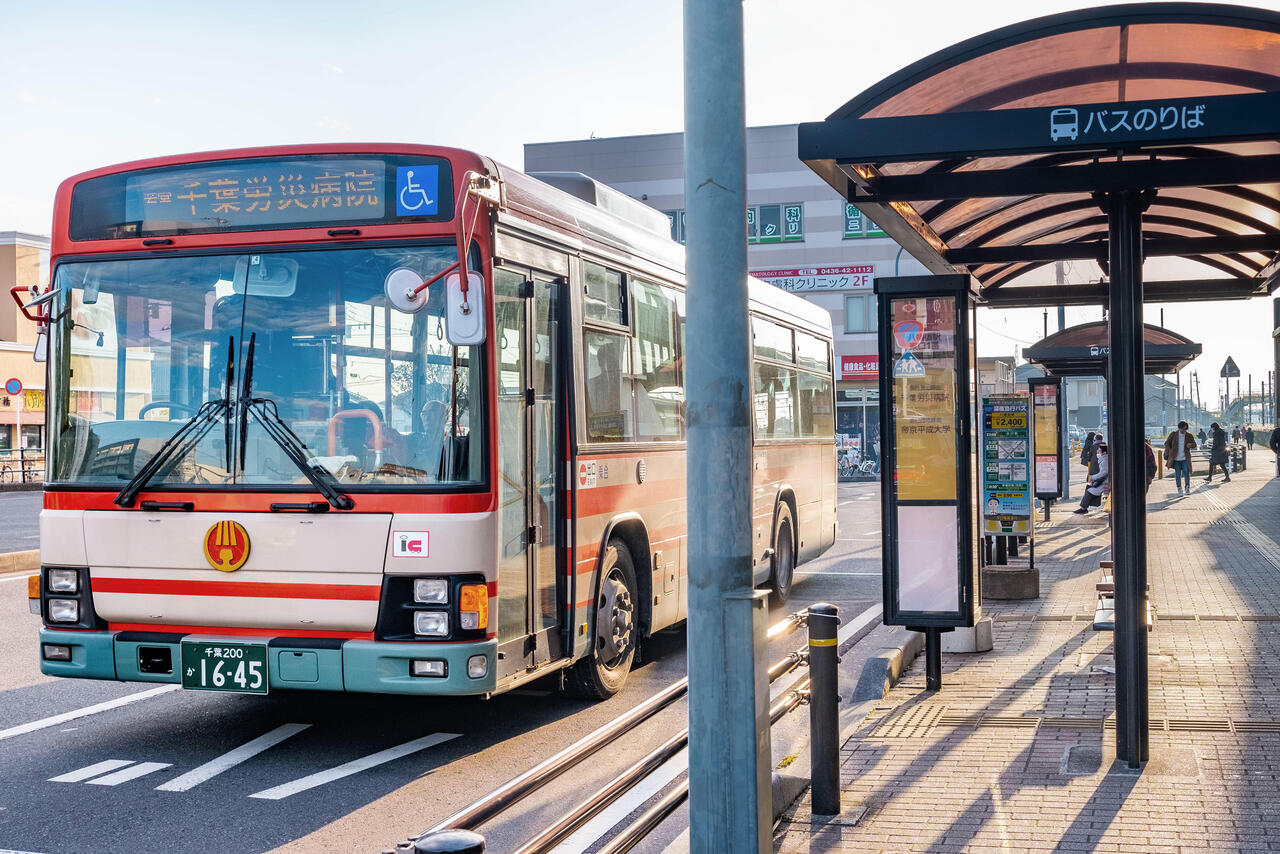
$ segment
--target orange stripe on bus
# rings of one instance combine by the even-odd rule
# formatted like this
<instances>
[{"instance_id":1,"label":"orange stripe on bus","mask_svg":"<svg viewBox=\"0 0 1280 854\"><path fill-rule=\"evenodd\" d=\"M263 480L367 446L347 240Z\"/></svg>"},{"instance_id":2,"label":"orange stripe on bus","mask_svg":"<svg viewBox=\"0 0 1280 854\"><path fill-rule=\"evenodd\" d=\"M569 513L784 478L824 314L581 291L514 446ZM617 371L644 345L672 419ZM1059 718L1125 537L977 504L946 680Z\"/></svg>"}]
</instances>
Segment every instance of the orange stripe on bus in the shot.
<instances>
[{"instance_id":1,"label":"orange stripe on bus","mask_svg":"<svg viewBox=\"0 0 1280 854\"><path fill-rule=\"evenodd\" d=\"M312 599L378 601L381 587L372 585L318 584L157 579L139 579L104 577L94 575L90 586L95 593L121 593L162 595L229 596L258 598Z\"/></svg>"}]
</instances>

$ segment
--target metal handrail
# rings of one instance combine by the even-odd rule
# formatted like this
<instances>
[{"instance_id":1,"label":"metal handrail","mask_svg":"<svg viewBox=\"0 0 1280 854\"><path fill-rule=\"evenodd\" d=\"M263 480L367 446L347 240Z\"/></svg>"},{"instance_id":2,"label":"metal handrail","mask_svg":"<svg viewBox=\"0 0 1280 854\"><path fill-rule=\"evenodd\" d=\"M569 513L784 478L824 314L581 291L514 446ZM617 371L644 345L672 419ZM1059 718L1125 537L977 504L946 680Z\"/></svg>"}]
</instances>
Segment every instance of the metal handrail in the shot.
<instances>
[{"instance_id":1,"label":"metal handrail","mask_svg":"<svg viewBox=\"0 0 1280 854\"><path fill-rule=\"evenodd\" d=\"M445 830L472 830L555 778L608 743L620 732L664 709L687 692L689 679L685 677L622 716L596 730L503 786L455 813L409 841L409 851L417 840ZM689 729L685 728L617 776L601 789L578 804L561 818L516 850L516 854L545 854L631 789L643 779L688 746ZM687 798L687 779L641 816L601 850L620 853L631 848ZM806 678L780 696L768 711L771 725L808 700L811 678ZM767 681L771 684L787 673L810 662L806 647L792 652L769 668ZM771 639L785 635L806 624L809 613L806 609L790 615L770 631Z\"/></svg>"}]
</instances>

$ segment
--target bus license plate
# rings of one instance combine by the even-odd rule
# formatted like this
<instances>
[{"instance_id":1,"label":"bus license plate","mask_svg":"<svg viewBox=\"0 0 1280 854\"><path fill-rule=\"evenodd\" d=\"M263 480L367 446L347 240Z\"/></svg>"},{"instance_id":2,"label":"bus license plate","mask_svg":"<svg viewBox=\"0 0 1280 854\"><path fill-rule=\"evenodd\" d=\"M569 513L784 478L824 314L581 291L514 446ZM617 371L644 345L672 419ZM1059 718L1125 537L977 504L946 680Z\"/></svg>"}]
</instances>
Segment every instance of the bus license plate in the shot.
<instances>
[{"instance_id":1,"label":"bus license plate","mask_svg":"<svg viewBox=\"0 0 1280 854\"><path fill-rule=\"evenodd\" d=\"M221 643L182 641L181 648L182 685L184 689L263 694L268 692L267 646L262 644Z\"/></svg>"}]
</instances>

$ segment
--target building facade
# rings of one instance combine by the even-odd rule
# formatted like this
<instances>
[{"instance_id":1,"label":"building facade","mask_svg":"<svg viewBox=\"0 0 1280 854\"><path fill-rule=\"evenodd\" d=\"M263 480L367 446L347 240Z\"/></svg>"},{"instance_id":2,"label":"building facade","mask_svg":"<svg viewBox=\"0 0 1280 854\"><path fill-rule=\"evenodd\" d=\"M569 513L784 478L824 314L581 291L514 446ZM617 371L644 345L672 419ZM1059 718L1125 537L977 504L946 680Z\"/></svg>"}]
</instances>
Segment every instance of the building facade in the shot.
<instances>
[{"instance_id":1,"label":"building facade","mask_svg":"<svg viewBox=\"0 0 1280 854\"><path fill-rule=\"evenodd\" d=\"M21 478L21 457L28 456L28 470L39 471L42 467L42 453L45 443L45 364L33 361L36 328L20 312L9 291L15 286L46 285L48 280L49 238L15 231L0 232L0 318L0 401L0 483Z\"/></svg>"},{"instance_id":2,"label":"building facade","mask_svg":"<svg viewBox=\"0 0 1280 854\"><path fill-rule=\"evenodd\" d=\"M832 318L837 386L837 435L842 448L842 476L851 478L850 465L872 477L878 467L879 372L873 278L877 276L918 275L928 271L798 160L796 124L747 128L747 204L748 262L752 275L799 295L828 310ZM525 172L581 172L668 214L674 240L685 242L683 134L665 134L528 144L524 146Z\"/></svg>"}]
</instances>

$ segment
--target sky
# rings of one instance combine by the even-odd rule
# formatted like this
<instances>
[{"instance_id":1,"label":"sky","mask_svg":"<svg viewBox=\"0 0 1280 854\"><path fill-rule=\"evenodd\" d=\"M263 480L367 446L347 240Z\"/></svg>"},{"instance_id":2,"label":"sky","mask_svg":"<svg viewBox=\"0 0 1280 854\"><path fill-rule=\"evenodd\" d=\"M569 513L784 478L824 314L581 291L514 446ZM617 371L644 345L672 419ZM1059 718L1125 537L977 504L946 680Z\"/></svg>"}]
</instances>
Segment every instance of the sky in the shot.
<instances>
[{"instance_id":1,"label":"sky","mask_svg":"<svg viewBox=\"0 0 1280 854\"><path fill-rule=\"evenodd\" d=\"M37 4L10 0L0 4L0 229L48 234L53 194L62 179L91 168L164 154L294 142L422 142L474 149L518 168L527 142L679 131L682 127L682 3L677 0L365 0L357 4L315 0L226 0L215 5L137 0L46 0ZM858 2L854 0L744 0L747 122L753 126L820 120L855 94L914 60L971 36L1028 18L1096 4L1053 0ZM1196 303L1166 306L1165 323L1205 346L1196 364L1205 396L1227 355L1258 379L1272 366L1270 299L1244 302ZM985 354L1011 354L1043 334L1042 312L982 312L978 349ZM1068 309L1068 324L1101 317L1100 308ZM1280 9L1280 0L1254 0L1254 5ZM1157 322L1160 306L1147 306L1147 320Z\"/></svg>"}]
</instances>

